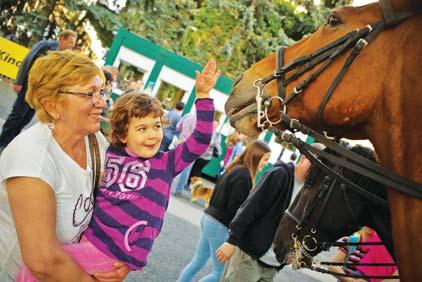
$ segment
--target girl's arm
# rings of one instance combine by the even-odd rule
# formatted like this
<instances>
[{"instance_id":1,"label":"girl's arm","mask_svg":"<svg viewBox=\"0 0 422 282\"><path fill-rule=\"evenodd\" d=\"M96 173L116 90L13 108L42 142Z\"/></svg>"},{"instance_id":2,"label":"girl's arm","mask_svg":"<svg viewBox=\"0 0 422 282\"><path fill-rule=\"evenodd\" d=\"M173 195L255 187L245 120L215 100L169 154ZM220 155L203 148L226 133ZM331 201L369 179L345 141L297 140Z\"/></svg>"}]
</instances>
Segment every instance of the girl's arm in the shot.
<instances>
[{"instance_id":1,"label":"girl's arm","mask_svg":"<svg viewBox=\"0 0 422 282\"><path fill-rule=\"evenodd\" d=\"M96 281L93 277L83 272L70 256L65 253L56 237L56 204L55 195L52 188L45 182L37 178L25 177L15 177L7 180L6 187L21 252L24 263L36 279L43 281Z\"/></svg>"},{"instance_id":2,"label":"girl's arm","mask_svg":"<svg viewBox=\"0 0 422 282\"><path fill-rule=\"evenodd\" d=\"M210 60L205 66L202 72L196 72L196 96L199 100L196 101L196 122L194 131L190 137L183 143L178 145L172 153L174 153L175 169L173 174L178 174L191 163L206 151L211 140L214 114L214 108L212 100L206 99L209 97L209 93L215 84L221 72L222 71L216 69L216 63L214 60ZM187 121L182 118L183 122Z\"/></svg>"}]
</instances>

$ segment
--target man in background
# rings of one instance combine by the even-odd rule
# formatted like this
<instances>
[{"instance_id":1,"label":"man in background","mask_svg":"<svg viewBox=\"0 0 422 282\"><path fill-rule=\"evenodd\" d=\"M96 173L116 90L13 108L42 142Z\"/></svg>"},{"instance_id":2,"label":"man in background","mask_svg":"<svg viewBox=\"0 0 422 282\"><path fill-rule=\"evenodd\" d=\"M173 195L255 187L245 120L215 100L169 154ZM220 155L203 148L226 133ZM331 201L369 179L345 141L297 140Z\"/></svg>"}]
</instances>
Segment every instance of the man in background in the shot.
<instances>
[{"instance_id":1,"label":"man in background","mask_svg":"<svg viewBox=\"0 0 422 282\"><path fill-rule=\"evenodd\" d=\"M166 114L165 119L169 121L171 123L169 124L163 128L163 141L162 141L160 150L164 151L168 151L169 147L172 142L174 137L179 137L179 132L176 127L177 127L177 125L181 119L181 114L184 108L184 103L180 101L176 103L175 108L171 110Z\"/></svg>"},{"instance_id":2,"label":"man in background","mask_svg":"<svg viewBox=\"0 0 422 282\"><path fill-rule=\"evenodd\" d=\"M47 40L42 40L34 44L20 66L17 77L13 85L13 91L17 93L17 96L11 111L4 124L0 136L0 152L12 141L31 120L35 113L33 109L29 107L25 99L27 88L29 73L33 64L37 58L45 55L49 51L72 49L75 47L77 36L76 32L69 30L65 30L59 34L59 41Z\"/></svg>"}]
</instances>

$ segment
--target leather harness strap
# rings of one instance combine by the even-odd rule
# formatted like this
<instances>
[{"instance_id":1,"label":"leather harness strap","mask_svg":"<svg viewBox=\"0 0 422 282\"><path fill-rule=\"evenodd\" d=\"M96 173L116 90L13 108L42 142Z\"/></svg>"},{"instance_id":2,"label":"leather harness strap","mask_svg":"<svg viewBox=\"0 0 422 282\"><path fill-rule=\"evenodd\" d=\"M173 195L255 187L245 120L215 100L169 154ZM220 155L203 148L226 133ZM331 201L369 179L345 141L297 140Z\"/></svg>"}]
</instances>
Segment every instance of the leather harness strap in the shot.
<instances>
[{"instance_id":1,"label":"leather harness strap","mask_svg":"<svg viewBox=\"0 0 422 282\"><path fill-rule=\"evenodd\" d=\"M88 137L89 142L89 146L91 161L91 168L93 172L92 179L92 194L95 195L95 193L98 187L100 175L101 163L101 158L100 154L98 141L95 135L96 134L89 134Z\"/></svg>"}]
</instances>

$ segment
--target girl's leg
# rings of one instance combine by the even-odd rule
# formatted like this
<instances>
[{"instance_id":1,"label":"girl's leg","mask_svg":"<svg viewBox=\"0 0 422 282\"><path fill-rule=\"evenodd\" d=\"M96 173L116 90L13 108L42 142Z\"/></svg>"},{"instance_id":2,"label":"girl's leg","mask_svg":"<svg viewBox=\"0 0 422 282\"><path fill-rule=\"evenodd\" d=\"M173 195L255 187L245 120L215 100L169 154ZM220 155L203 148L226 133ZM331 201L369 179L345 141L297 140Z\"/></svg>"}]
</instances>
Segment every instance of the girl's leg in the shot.
<instances>
[{"instance_id":1,"label":"girl's leg","mask_svg":"<svg viewBox=\"0 0 422 282\"><path fill-rule=\"evenodd\" d=\"M87 273L92 274L98 272L103 272L110 271L114 269L113 264L116 260L115 258L111 258L106 255L100 251L93 245L83 237L80 243L64 245L62 246L65 252L70 255L81 268ZM24 264L16 278L16 282L34 282L36 281Z\"/></svg>"},{"instance_id":2,"label":"girl's leg","mask_svg":"<svg viewBox=\"0 0 422 282\"><path fill-rule=\"evenodd\" d=\"M209 247L211 251L210 255L212 264L212 272L206 276L201 279L200 282L219 282L224 269L224 264L219 262L215 254L216 250L227 240L229 235L227 227L222 224L215 219L208 215L205 215L205 232L208 236Z\"/></svg>"},{"instance_id":3,"label":"girl's leg","mask_svg":"<svg viewBox=\"0 0 422 282\"><path fill-rule=\"evenodd\" d=\"M201 231L199 240L194 256L189 264L184 268L177 281L180 282L188 282L193 281L194 276L204 267L210 255L209 243L208 242L205 234L204 233L204 214L201 219Z\"/></svg>"}]
</instances>

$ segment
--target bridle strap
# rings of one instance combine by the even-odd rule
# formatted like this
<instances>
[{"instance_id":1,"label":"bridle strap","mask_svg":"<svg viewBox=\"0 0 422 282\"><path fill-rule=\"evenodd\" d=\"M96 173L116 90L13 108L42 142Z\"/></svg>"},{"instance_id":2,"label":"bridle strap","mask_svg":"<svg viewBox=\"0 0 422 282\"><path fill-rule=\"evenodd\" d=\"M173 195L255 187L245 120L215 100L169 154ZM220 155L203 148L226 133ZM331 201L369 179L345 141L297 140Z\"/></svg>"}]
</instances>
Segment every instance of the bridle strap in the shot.
<instances>
[{"instance_id":1,"label":"bridle strap","mask_svg":"<svg viewBox=\"0 0 422 282\"><path fill-rule=\"evenodd\" d=\"M326 189L328 189L327 194L326 194L322 205L320 210L319 211L317 216L316 216L314 225L315 227L318 226L319 222L320 219L325 210L326 206L327 205L330 198L334 189L335 189L337 183L337 179L335 178L333 179L332 179L329 185ZM332 170L337 173L342 173L342 169L337 166L332 169Z\"/></svg>"},{"instance_id":2,"label":"bridle strap","mask_svg":"<svg viewBox=\"0 0 422 282\"><path fill-rule=\"evenodd\" d=\"M285 126L293 131L299 131L314 138L316 142L321 143L334 152L350 161L340 160L326 152L312 147L300 140L296 140L294 136L291 140L296 142L293 145L298 145L313 153L326 158L334 164L338 164L344 167L350 168L352 170L369 178L401 192L417 198L422 199L422 185L413 181L413 180L405 178L390 170L385 168L380 165L346 149L334 142L326 138L317 132L302 124L297 119L291 119L288 115L282 114L282 121ZM270 130L278 135L285 136L288 140L290 138L288 133L282 133L279 129L272 127Z\"/></svg>"},{"instance_id":3,"label":"bridle strap","mask_svg":"<svg viewBox=\"0 0 422 282\"><path fill-rule=\"evenodd\" d=\"M278 75L277 78L277 87L278 95L283 101L285 98L285 84L284 86L285 75L281 70L284 64L284 54L285 48L284 46L280 46L277 51L276 64L276 73L280 73L279 77Z\"/></svg>"},{"instance_id":4,"label":"bridle strap","mask_svg":"<svg viewBox=\"0 0 422 282\"><path fill-rule=\"evenodd\" d=\"M346 61L330 86L319 107L318 114L318 131L321 131L322 129L323 113L326 106L328 102L335 90L338 85L355 59L359 54L362 49L368 44L368 41L364 40L365 39L360 39L355 45L352 49L351 52L347 58Z\"/></svg>"},{"instance_id":5,"label":"bridle strap","mask_svg":"<svg viewBox=\"0 0 422 282\"><path fill-rule=\"evenodd\" d=\"M390 1L383 0L379 0L379 4L382 11L383 16L386 24L388 26L393 26L397 25L397 23Z\"/></svg>"},{"instance_id":6,"label":"bridle strap","mask_svg":"<svg viewBox=\"0 0 422 282\"><path fill-rule=\"evenodd\" d=\"M378 196L355 184L334 171L314 156L317 155L329 160L331 162L336 165L350 169L350 163L333 156L330 154L323 151L320 151L307 144L292 134L287 137L284 133L282 138L287 142L290 142L296 146L302 154L304 154L311 162L322 170L329 175L338 179L347 186L351 187L354 190L366 198L384 207L388 207L388 202ZM362 174L366 176L368 175Z\"/></svg>"},{"instance_id":7,"label":"bridle strap","mask_svg":"<svg viewBox=\"0 0 422 282\"><path fill-rule=\"evenodd\" d=\"M285 214L294 221L297 225L297 226L301 227L301 221L294 215L290 212L289 208L285 210L284 214Z\"/></svg>"},{"instance_id":8,"label":"bridle strap","mask_svg":"<svg viewBox=\"0 0 422 282\"><path fill-rule=\"evenodd\" d=\"M312 266L310 266L309 269L323 273L324 273L340 277L356 278L367 279L397 279L400 277L396 275L394 276L392 276L373 275L367 276L369 275L351 274L353 273L348 274L340 273L332 271L327 270L323 268Z\"/></svg>"}]
</instances>

